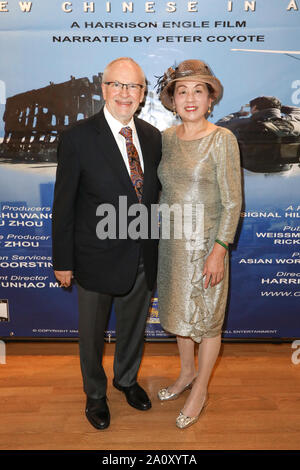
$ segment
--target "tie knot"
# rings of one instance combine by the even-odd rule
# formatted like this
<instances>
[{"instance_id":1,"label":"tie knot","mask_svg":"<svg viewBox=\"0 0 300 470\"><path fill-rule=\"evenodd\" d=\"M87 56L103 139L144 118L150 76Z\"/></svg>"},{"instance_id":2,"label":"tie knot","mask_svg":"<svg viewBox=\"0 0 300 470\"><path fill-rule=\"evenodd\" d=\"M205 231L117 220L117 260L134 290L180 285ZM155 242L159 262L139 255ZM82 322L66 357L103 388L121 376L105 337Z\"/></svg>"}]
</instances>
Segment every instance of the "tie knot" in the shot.
<instances>
[{"instance_id":1,"label":"tie knot","mask_svg":"<svg viewBox=\"0 0 300 470\"><path fill-rule=\"evenodd\" d=\"M124 139L132 139L132 130L128 125L127 127L123 127L120 131L119 133L124 137L126 138Z\"/></svg>"}]
</instances>

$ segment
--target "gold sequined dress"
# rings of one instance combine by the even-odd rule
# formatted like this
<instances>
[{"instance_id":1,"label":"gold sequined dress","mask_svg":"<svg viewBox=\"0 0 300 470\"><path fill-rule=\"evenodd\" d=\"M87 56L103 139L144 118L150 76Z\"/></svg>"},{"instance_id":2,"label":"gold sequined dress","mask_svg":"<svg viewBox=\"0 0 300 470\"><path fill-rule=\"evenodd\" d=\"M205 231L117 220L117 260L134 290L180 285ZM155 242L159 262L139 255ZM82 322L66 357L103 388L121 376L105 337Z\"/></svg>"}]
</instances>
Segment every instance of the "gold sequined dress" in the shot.
<instances>
[{"instance_id":1,"label":"gold sequined dress","mask_svg":"<svg viewBox=\"0 0 300 470\"><path fill-rule=\"evenodd\" d=\"M230 243L233 242L241 211L241 177L239 147L235 136L226 128L218 127L208 135L196 140L187 141L177 138L175 125L163 132L163 150L162 159L158 169L158 175L162 185L162 192L160 202L162 208L164 204L169 206L180 205L184 214L184 206L197 204L203 208L201 234L202 243L190 244L184 236L180 238L174 235L174 219L161 212L161 233L165 223L170 225L170 237L161 236L159 245L158 282L158 307L160 322L165 331L178 335L189 337L199 343L203 337L214 337L221 333L227 300L229 271L228 252L225 256L225 272L223 280L215 286L204 289L205 279L202 274L206 259L212 249L216 239Z\"/></svg>"}]
</instances>

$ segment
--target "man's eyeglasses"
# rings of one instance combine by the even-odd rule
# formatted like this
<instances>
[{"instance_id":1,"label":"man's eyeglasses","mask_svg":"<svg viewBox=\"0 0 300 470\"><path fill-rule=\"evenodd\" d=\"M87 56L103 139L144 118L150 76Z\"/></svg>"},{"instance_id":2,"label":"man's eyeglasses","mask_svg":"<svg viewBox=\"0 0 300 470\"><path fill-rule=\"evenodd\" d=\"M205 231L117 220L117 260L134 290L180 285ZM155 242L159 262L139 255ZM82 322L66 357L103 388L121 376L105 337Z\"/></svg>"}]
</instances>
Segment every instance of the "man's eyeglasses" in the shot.
<instances>
[{"instance_id":1,"label":"man's eyeglasses","mask_svg":"<svg viewBox=\"0 0 300 470\"><path fill-rule=\"evenodd\" d=\"M116 91L120 91L123 90L124 86L128 91L134 92L137 92L143 89L145 85L133 83L129 83L127 84L116 81L107 81L109 82L104 82L104 84L110 86L110 88L111 88Z\"/></svg>"}]
</instances>

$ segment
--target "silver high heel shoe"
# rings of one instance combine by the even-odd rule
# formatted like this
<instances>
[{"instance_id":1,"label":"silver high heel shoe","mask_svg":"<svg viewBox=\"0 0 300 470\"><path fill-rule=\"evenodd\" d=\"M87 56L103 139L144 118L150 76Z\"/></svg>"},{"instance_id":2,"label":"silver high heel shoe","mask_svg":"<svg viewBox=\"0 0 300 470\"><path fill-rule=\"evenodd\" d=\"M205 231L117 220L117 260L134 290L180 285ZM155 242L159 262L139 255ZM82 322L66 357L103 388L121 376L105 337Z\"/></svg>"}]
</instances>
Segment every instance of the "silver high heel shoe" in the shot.
<instances>
[{"instance_id":1,"label":"silver high heel shoe","mask_svg":"<svg viewBox=\"0 0 300 470\"><path fill-rule=\"evenodd\" d=\"M181 394L185 391L192 388L195 378L191 381L191 382L184 387L180 392L174 393L170 393L168 390L168 388L163 388L158 391L158 397L160 401L169 401L178 399Z\"/></svg>"},{"instance_id":2,"label":"silver high heel shoe","mask_svg":"<svg viewBox=\"0 0 300 470\"><path fill-rule=\"evenodd\" d=\"M180 413L176 420L176 426L181 429L185 429L190 426L196 423L204 410L207 407L208 403L208 395L207 395L203 405L199 413L199 414L194 417L190 417L186 416L181 412Z\"/></svg>"}]
</instances>

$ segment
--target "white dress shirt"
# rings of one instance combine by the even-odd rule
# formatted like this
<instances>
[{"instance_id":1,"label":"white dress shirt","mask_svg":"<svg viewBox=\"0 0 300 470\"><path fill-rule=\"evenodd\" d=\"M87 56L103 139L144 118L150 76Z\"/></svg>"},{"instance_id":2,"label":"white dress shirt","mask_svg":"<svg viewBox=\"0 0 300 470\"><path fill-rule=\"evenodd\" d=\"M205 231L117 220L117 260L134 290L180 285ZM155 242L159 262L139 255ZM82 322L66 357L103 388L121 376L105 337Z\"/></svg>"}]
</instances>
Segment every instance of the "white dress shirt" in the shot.
<instances>
[{"instance_id":1,"label":"white dress shirt","mask_svg":"<svg viewBox=\"0 0 300 470\"><path fill-rule=\"evenodd\" d=\"M133 118L130 121L126 126L116 119L108 110L106 106L104 106L104 115L111 130L122 155L125 164L130 176L130 168L129 163L126 146L126 140L120 133L119 135L120 130L124 127L130 127L132 130L133 142L137 150L139 156L141 167L144 173L144 165L142 153L140 145Z\"/></svg>"}]
</instances>

